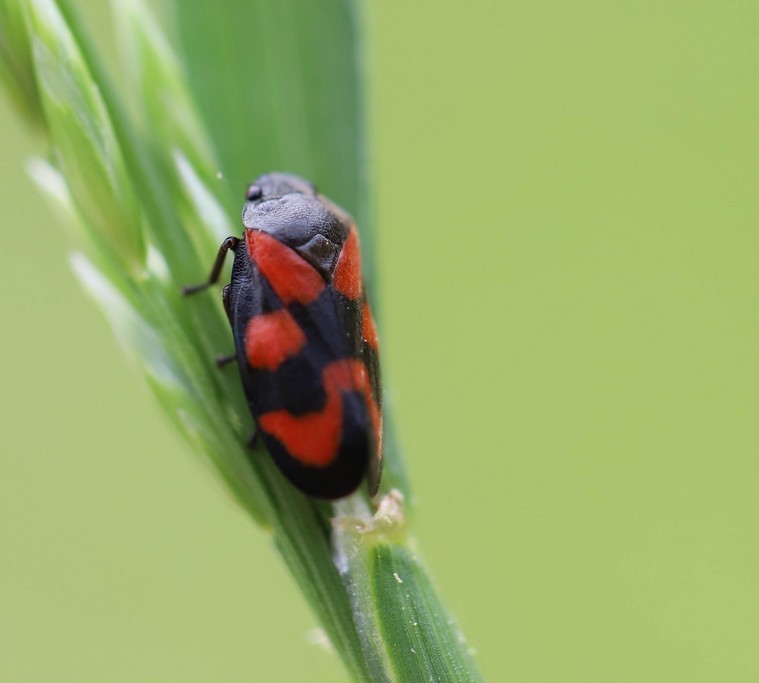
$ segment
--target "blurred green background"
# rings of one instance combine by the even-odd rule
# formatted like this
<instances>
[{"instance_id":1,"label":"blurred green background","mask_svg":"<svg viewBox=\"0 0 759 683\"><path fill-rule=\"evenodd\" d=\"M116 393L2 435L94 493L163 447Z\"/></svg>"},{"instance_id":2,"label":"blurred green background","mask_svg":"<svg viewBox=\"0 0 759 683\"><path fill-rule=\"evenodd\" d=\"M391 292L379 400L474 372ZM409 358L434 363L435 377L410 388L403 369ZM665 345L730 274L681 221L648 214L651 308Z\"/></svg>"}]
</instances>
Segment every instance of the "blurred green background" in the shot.
<instances>
[{"instance_id":1,"label":"blurred green background","mask_svg":"<svg viewBox=\"0 0 759 683\"><path fill-rule=\"evenodd\" d=\"M371 7L371 106L384 364L416 495L415 530L441 592L460 620L487 680L531 682L746 682L759 680L759 317L757 309L759 238L759 7L748 2L473 2L384 0ZM0 680L23 683L42 681L346 681L337 658L306 642L315 622L261 533L170 429L143 383L133 375L97 311L81 294L67 266L63 232L22 171L27 156L40 149L0 95L3 327L0 360Z\"/></svg>"}]
</instances>

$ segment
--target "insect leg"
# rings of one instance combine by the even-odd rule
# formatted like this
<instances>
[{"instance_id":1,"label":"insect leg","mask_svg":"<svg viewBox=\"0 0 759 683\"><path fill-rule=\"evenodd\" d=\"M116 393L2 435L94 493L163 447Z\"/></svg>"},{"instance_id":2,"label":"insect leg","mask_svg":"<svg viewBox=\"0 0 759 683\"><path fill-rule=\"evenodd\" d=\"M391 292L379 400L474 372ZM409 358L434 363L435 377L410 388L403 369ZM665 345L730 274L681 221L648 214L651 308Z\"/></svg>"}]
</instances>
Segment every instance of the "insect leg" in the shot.
<instances>
[{"instance_id":1,"label":"insect leg","mask_svg":"<svg viewBox=\"0 0 759 683\"><path fill-rule=\"evenodd\" d=\"M235 252L239 244L240 239L236 237L228 237L221 245L209 277L207 281L201 284L193 286L186 286L182 288L183 295L190 295L202 291L217 281L221 272L226 254L231 249Z\"/></svg>"},{"instance_id":2,"label":"insect leg","mask_svg":"<svg viewBox=\"0 0 759 683\"><path fill-rule=\"evenodd\" d=\"M237 360L236 355L229 355L225 356L217 356L216 360L216 364L218 368L222 368L228 364L233 362Z\"/></svg>"}]
</instances>

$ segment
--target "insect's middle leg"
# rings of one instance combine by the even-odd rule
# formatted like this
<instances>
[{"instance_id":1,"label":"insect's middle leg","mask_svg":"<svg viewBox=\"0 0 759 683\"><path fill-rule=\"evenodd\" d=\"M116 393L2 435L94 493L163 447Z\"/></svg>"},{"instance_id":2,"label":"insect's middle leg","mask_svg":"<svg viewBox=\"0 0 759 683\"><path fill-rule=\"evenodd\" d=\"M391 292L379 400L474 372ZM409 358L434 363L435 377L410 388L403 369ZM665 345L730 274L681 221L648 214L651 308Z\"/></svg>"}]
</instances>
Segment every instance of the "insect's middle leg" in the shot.
<instances>
[{"instance_id":1,"label":"insect's middle leg","mask_svg":"<svg viewBox=\"0 0 759 683\"><path fill-rule=\"evenodd\" d=\"M220 247L215 261L208 279L206 282L193 286L186 286L182 288L183 295L187 295L194 294L203 290L217 282L223 266L226 255L229 250L236 251L240 243L240 239L236 237L229 237L224 240Z\"/></svg>"},{"instance_id":2,"label":"insect's middle leg","mask_svg":"<svg viewBox=\"0 0 759 683\"><path fill-rule=\"evenodd\" d=\"M237 359L236 355L232 354L234 355L218 356L216 357L216 361L217 368L222 368L231 363L235 362Z\"/></svg>"}]
</instances>

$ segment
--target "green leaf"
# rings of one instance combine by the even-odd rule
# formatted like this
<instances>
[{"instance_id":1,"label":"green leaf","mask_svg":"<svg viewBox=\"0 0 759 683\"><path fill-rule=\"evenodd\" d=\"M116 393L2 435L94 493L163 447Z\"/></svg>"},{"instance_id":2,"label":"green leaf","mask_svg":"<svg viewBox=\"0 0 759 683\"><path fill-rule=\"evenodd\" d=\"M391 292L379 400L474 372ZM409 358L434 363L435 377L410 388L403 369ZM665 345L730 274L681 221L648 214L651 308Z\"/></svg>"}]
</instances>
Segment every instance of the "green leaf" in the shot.
<instances>
[{"instance_id":1,"label":"green leaf","mask_svg":"<svg viewBox=\"0 0 759 683\"><path fill-rule=\"evenodd\" d=\"M453 621L446 613L431 585L430 580L420 563L404 545L381 542L372 548L367 559L372 591L384 642L393 649L392 664L396 681L434 681L438 683L475 683L481 679L475 668L463 637Z\"/></svg>"},{"instance_id":2,"label":"green leaf","mask_svg":"<svg viewBox=\"0 0 759 683\"><path fill-rule=\"evenodd\" d=\"M239 224L232 224L222 204L229 187L219 181L216 154L188 88L185 73L169 40L149 8L142 0L112 0L116 32L120 40L130 91L142 93L142 97L130 98L129 103L137 118L136 127L141 146L148 147L160 183L166 186L160 194L173 197L173 216L180 216L181 220L154 220L157 240L164 243L164 249L178 242L194 245L198 264L204 264L226 237L240 231Z\"/></svg>"},{"instance_id":3,"label":"green leaf","mask_svg":"<svg viewBox=\"0 0 759 683\"><path fill-rule=\"evenodd\" d=\"M358 70L358 36L349 3L342 0L264 2L260 0L229 0L212 4L176 2L178 33L192 89L219 151L223 174L240 197L246 184L258 174L274 170L294 172L311 179L326 194L364 221L364 175L362 98ZM368 246L367 226L361 226L362 234Z\"/></svg>"},{"instance_id":4,"label":"green leaf","mask_svg":"<svg viewBox=\"0 0 759 683\"><path fill-rule=\"evenodd\" d=\"M28 10L35 70L40 89L45 116L53 141L57 162L68 183L75 201L93 232L93 239L130 270L137 272L144 262L145 252L142 217L124 162L124 158L98 85L94 81L77 43L56 4L51 0L29 0Z\"/></svg>"},{"instance_id":5,"label":"green leaf","mask_svg":"<svg viewBox=\"0 0 759 683\"><path fill-rule=\"evenodd\" d=\"M19 0L0 0L0 77L6 84L9 93L27 121L39 128L43 128L43 115L34 70L30 43L24 23L23 6Z\"/></svg>"},{"instance_id":6,"label":"green leaf","mask_svg":"<svg viewBox=\"0 0 759 683\"><path fill-rule=\"evenodd\" d=\"M370 664L371 680L379 683L389 681L434 681L438 683L478 683L481 679L462 634L440 601L420 560L409 548L414 545L408 538L402 495L395 490L383 498L375 515L371 516L366 508L349 499L335 505L339 513L334 522L334 543L338 567L348 589L366 657Z\"/></svg>"},{"instance_id":7,"label":"green leaf","mask_svg":"<svg viewBox=\"0 0 759 683\"><path fill-rule=\"evenodd\" d=\"M112 0L115 26L121 43L123 59L131 92L142 93L143 97L131 98L130 103L137 113L140 131L143 138L149 140L156 155L165 157L165 162L170 163L172 150L179 150L202 176L210 179L219 168L212 146L188 88L186 76L174 50L150 9L142 0Z\"/></svg>"}]
</instances>

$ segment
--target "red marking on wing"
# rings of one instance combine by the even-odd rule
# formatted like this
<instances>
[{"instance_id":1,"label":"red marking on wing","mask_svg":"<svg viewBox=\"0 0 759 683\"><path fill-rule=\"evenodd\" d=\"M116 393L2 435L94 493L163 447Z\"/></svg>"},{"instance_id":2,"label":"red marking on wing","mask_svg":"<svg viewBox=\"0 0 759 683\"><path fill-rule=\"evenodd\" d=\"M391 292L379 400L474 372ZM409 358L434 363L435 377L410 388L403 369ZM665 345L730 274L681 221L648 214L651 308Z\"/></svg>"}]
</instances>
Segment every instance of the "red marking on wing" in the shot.
<instances>
[{"instance_id":1,"label":"red marking on wing","mask_svg":"<svg viewBox=\"0 0 759 683\"><path fill-rule=\"evenodd\" d=\"M259 423L260 428L279 440L291 455L304 465L316 467L328 467L338 455L343 422L343 406L341 393L351 391L358 391L364 395L377 445L380 449L381 429L381 416L371 393L371 383L365 365L356 359L345 359L330 363L322 372L327 401L321 411L295 416L285 410L271 411L260 416Z\"/></svg>"},{"instance_id":2,"label":"red marking on wing","mask_svg":"<svg viewBox=\"0 0 759 683\"><path fill-rule=\"evenodd\" d=\"M355 226L351 226L348 236L338 259L333 276L332 284L335 289L350 299L359 299L362 290L360 249L357 232Z\"/></svg>"},{"instance_id":3,"label":"red marking on wing","mask_svg":"<svg viewBox=\"0 0 759 683\"><path fill-rule=\"evenodd\" d=\"M291 314L285 309L254 316L248 321L245 334L245 348L248 361L252 367L274 370L281 365L284 360L297 354L307 344L305 335Z\"/></svg>"},{"instance_id":4,"label":"red marking on wing","mask_svg":"<svg viewBox=\"0 0 759 683\"><path fill-rule=\"evenodd\" d=\"M320 274L312 266L293 250L266 232L254 229L246 229L245 235L247 251L284 305L296 302L305 305L315 300L325 288L325 283Z\"/></svg>"},{"instance_id":5,"label":"red marking on wing","mask_svg":"<svg viewBox=\"0 0 759 683\"><path fill-rule=\"evenodd\" d=\"M379 351L379 345L377 332L374 320L366 300L363 304L362 317L362 339L374 349Z\"/></svg>"}]
</instances>

